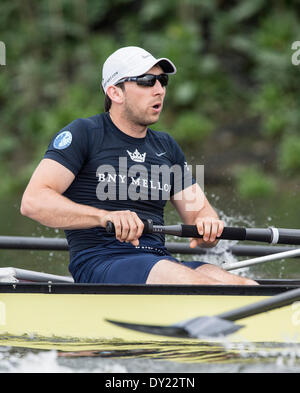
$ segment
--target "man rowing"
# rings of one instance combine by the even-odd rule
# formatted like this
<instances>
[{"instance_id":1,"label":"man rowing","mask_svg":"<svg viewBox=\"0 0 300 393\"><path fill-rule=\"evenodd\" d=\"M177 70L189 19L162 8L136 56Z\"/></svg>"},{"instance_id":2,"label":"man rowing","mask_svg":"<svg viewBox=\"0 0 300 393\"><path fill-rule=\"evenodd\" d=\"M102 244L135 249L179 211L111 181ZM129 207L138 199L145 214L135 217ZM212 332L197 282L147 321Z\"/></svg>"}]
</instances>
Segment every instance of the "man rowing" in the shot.
<instances>
[{"instance_id":1,"label":"man rowing","mask_svg":"<svg viewBox=\"0 0 300 393\"><path fill-rule=\"evenodd\" d=\"M34 172L23 196L21 207L21 213L47 226L65 230L70 250L70 270L75 282L146 284L250 284L257 284L252 280L229 273L214 265L201 262L183 262L176 259L166 250L163 234L142 234L144 226L143 220L151 218L155 224L162 225L165 204L169 198L185 224L194 224L204 239L191 239L191 247L198 245L210 247L215 245L224 228L224 224L208 201L200 187L192 178L182 151L173 138L166 133L154 131L148 127L158 121L163 106L169 74L176 74L175 66L168 58L157 59L140 47L125 47L114 52L104 63L102 73L102 85L105 95L105 112L86 119L77 119L65 127L54 136L44 157ZM105 229L109 221L115 225L115 235L108 234Z\"/></svg>"}]
</instances>

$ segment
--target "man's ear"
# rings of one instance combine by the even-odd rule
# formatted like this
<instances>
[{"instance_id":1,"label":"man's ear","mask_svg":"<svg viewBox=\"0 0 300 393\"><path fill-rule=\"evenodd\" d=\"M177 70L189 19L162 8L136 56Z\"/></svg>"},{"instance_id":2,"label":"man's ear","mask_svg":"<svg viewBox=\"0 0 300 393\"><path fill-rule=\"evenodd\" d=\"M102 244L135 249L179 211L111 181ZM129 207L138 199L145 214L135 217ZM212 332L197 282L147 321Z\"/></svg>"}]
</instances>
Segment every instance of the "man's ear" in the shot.
<instances>
[{"instance_id":1,"label":"man's ear","mask_svg":"<svg viewBox=\"0 0 300 393\"><path fill-rule=\"evenodd\" d=\"M122 89L120 87L112 85L113 86L109 86L106 93L111 100L113 102L117 104L122 104L124 100L124 93Z\"/></svg>"}]
</instances>

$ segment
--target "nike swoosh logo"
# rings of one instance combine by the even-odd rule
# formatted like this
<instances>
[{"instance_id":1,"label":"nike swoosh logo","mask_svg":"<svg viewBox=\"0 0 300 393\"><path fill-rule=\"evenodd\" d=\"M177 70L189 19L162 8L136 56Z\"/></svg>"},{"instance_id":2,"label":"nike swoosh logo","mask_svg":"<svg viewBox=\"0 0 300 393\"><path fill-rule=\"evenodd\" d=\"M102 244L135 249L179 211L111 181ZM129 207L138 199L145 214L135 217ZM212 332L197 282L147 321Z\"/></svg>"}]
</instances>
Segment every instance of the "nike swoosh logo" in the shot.
<instances>
[{"instance_id":1,"label":"nike swoosh logo","mask_svg":"<svg viewBox=\"0 0 300 393\"><path fill-rule=\"evenodd\" d=\"M161 152L163 153L157 153L155 154L159 157L164 155L165 154L167 153L165 152Z\"/></svg>"}]
</instances>

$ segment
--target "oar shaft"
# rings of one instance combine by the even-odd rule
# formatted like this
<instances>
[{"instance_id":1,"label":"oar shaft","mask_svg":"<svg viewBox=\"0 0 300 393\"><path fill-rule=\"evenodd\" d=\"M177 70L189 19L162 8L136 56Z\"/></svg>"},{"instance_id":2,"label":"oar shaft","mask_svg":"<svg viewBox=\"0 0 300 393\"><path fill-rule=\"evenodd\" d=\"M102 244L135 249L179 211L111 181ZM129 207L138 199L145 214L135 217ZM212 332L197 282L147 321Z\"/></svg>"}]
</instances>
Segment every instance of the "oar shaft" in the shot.
<instances>
[{"instance_id":1,"label":"oar shaft","mask_svg":"<svg viewBox=\"0 0 300 393\"><path fill-rule=\"evenodd\" d=\"M58 238L29 237L15 236L0 236L0 249L13 250L34 250L57 251L68 251L69 249L68 244L66 239ZM269 246L247 245L236 245L230 246L224 251L230 252L234 255L239 256L263 256L293 250L296 248L290 247ZM186 242L165 242L166 247L170 253L193 254L203 255L207 253L219 255L221 252L216 249L207 249L198 247L194 248L190 248L190 244Z\"/></svg>"},{"instance_id":2,"label":"oar shaft","mask_svg":"<svg viewBox=\"0 0 300 393\"><path fill-rule=\"evenodd\" d=\"M270 228L261 229L259 228L246 228L246 240L261 241L268 242L274 244L289 244L300 245L300 229L290 229L270 227Z\"/></svg>"},{"instance_id":3,"label":"oar shaft","mask_svg":"<svg viewBox=\"0 0 300 393\"><path fill-rule=\"evenodd\" d=\"M296 229L272 228L274 227L266 228L251 228L229 227L225 227L219 239L232 240L241 240L271 243L274 244L280 243L281 244L289 244L300 245L300 230ZM180 234L177 236L186 237L202 237L198 232L196 226L190 225L178 225L182 228L177 230ZM167 229L164 233L168 234L168 227L164 227ZM153 226L153 230L156 228Z\"/></svg>"},{"instance_id":4,"label":"oar shaft","mask_svg":"<svg viewBox=\"0 0 300 393\"><path fill-rule=\"evenodd\" d=\"M61 251L69 249L68 244L66 239L58 238L51 238L33 237L11 236L0 236L0 249L4 249L37 250L54 250Z\"/></svg>"},{"instance_id":5,"label":"oar shaft","mask_svg":"<svg viewBox=\"0 0 300 393\"><path fill-rule=\"evenodd\" d=\"M296 288L298 289L291 290L282 294L276 295L264 300L233 310L217 315L217 317L231 321L235 321L263 313L264 312L270 311L274 309L283 307L291 304L296 301L300 300L300 288Z\"/></svg>"}]
</instances>

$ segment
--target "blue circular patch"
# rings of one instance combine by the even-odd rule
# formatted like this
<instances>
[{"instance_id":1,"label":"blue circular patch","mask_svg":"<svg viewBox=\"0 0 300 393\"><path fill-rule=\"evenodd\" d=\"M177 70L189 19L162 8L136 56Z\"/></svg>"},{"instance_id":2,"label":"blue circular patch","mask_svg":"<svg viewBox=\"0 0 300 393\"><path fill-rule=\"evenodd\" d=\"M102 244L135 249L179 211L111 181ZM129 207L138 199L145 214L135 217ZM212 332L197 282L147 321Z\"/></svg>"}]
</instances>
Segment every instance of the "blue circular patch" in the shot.
<instances>
[{"instance_id":1,"label":"blue circular patch","mask_svg":"<svg viewBox=\"0 0 300 393\"><path fill-rule=\"evenodd\" d=\"M57 135L53 143L54 148L61 150L66 148L71 145L72 139L72 135L70 131L64 131Z\"/></svg>"}]
</instances>

